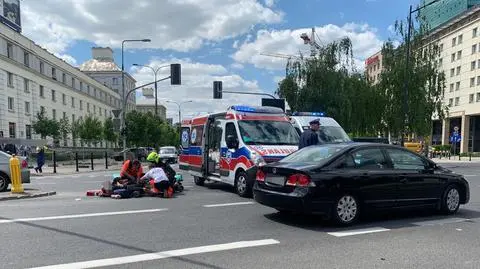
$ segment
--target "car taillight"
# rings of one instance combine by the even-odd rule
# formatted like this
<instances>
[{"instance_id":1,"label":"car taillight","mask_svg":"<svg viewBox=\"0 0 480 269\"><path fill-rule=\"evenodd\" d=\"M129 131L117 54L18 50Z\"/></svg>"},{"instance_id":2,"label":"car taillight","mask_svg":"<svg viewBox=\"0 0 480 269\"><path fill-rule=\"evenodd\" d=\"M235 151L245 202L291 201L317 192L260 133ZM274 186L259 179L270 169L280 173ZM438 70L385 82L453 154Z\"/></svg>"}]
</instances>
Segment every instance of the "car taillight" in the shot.
<instances>
[{"instance_id":1,"label":"car taillight","mask_svg":"<svg viewBox=\"0 0 480 269\"><path fill-rule=\"evenodd\" d=\"M262 170L258 169L256 175L256 179L257 181L264 182L265 180L265 174Z\"/></svg>"},{"instance_id":2,"label":"car taillight","mask_svg":"<svg viewBox=\"0 0 480 269\"><path fill-rule=\"evenodd\" d=\"M28 162L25 160L23 160L21 164L21 167L24 168L28 168Z\"/></svg>"},{"instance_id":3,"label":"car taillight","mask_svg":"<svg viewBox=\"0 0 480 269\"><path fill-rule=\"evenodd\" d=\"M286 185L291 186L305 187L310 186L315 186L315 184L311 181L309 176L308 175L300 174L295 174L290 176L289 176L287 180Z\"/></svg>"}]
</instances>

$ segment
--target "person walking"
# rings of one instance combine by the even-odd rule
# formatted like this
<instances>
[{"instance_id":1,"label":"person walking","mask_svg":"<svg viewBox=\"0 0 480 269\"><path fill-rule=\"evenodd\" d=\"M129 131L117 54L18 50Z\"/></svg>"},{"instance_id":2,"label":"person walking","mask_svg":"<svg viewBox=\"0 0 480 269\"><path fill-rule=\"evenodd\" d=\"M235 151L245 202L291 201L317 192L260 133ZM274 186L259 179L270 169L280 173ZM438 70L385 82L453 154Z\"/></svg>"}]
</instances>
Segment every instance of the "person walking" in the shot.
<instances>
[{"instance_id":1,"label":"person walking","mask_svg":"<svg viewBox=\"0 0 480 269\"><path fill-rule=\"evenodd\" d=\"M320 127L320 123L319 119L315 119L309 122L310 126L310 129L304 131L301 136L299 142L299 149L313 145L315 145L319 144L319 140L318 133L317 133Z\"/></svg>"},{"instance_id":2,"label":"person walking","mask_svg":"<svg viewBox=\"0 0 480 269\"><path fill-rule=\"evenodd\" d=\"M45 163L45 152L43 147L37 147L37 167L34 168L37 173L43 173L42 168Z\"/></svg>"}]
</instances>

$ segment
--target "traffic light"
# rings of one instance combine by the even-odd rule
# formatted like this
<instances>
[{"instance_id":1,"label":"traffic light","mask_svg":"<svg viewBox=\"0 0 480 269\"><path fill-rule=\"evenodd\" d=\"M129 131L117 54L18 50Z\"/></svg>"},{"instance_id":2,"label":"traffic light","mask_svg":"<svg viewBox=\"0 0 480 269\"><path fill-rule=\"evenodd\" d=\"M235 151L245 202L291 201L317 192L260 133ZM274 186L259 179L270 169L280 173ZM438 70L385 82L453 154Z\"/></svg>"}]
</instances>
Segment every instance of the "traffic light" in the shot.
<instances>
[{"instance_id":1,"label":"traffic light","mask_svg":"<svg viewBox=\"0 0 480 269\"><path fill-rule=\"evenodd\" d=\"M171 64L170 67L171 73L170 77L171 81L171 85L181 85L181 64Z\"/></svg>"},{"instance_id":2,"label":"traffic light","mask_svg":"<svg viewBox=\"0 0 480 269\"><path fill-rule=\"evenodd\" d=\"M222 81L214 81L213 84L213 98L216 99L222 99Z\"/></svg>"}]
</instances>

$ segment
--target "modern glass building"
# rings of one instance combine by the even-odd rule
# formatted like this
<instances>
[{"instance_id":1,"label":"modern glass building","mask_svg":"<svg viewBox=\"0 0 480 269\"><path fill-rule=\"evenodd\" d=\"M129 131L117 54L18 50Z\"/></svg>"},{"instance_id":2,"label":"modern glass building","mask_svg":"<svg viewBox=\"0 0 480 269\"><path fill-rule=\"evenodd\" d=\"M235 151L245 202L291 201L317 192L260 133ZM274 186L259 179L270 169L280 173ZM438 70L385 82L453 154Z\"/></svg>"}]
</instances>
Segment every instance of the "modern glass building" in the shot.
<instances>
[{"instance_id":1,"label":"modern glass building","mask_svg":"<svg viewBox=\"0 0 480 269\"><path fill-rule=\"evenodd\" d=\"M431 31L444 23L450 20L456 16L466 11L472 7L476 5L480 5L480 0L440 0L440 1L429 6L425 8L420 11L420 16L428 25ZM436 0L421 0L421 5L425 5Z\"/></svg>"}]
</instances>

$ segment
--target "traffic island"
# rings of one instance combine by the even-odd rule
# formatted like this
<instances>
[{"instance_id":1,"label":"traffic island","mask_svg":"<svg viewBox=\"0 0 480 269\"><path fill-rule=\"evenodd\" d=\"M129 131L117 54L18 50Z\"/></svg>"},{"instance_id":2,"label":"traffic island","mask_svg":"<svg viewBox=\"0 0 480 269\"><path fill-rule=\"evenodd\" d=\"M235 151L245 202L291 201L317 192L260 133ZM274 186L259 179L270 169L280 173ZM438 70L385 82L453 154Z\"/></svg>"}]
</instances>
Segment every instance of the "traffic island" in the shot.
<instances>
[{"instance_id":1,"label":"traffic island","mask_svg":"<svg viewBox=\"0 0 480 269\"><path fill-rule=\"evenodd\" d=\"M44 191L33 189L27 189L22 193L13 193L13 195L10 191L6 192L0 192L0 201L17 200L22 199L37 198L56 195L56 191Z\"/></svg>"}]
</instances>

